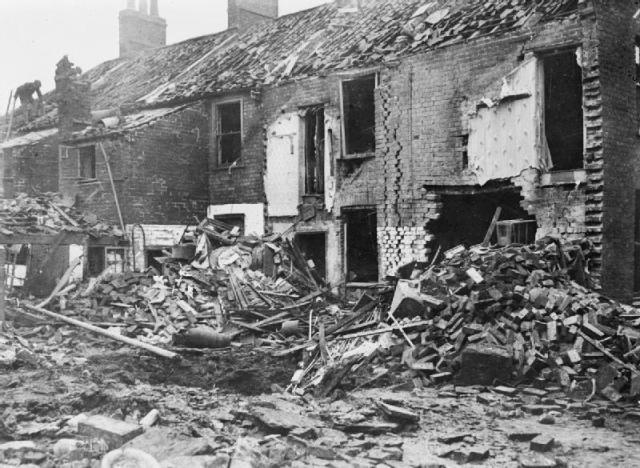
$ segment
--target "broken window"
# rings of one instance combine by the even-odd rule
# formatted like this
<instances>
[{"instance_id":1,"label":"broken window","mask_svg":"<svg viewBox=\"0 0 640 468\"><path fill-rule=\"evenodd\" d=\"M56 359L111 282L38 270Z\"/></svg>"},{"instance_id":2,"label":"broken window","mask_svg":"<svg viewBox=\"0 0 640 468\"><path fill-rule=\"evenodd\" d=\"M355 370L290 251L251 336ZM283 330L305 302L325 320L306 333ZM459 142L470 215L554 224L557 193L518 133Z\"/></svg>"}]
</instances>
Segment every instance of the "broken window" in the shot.
<instances>
[{"instance_id":1,"label":"broken window","mask_svg":"<svg viewBox=\"0 0 640 468\"><path fill-rule=\"evenodd\" d=\"M314 107L306 110L304 119L305 129L305 194L323 194L324 190L325 142L324 107Z\"/></svg>"},{"instance_id":2,"label":"broken window","mask_svg":"<svg viewBox=\"0 0 640 468\"><path fill-rule=\"evenodd\" d=\"M377 223L375 209L350 209L344 211L342 216L345 221L346 240L345 244L346 250L346 273L348 282L372 282L378 280Z\"/></svg>"},{"instance_id":3,"label":"broken window","mask_svg":"<svg viewBox=\"0 0 640 468\"><path fill-rule=\"evenodd\" d=\"M120 248L106 247L105 250L106 268L112 273L123 273L125 268L125 257L126 253L124 248Z\"/></svg>"},{"instance_id":4,"label":"broken window","mask_svg":"<svg viewBox=\"0 0 640 468\"><path fill-rule=\"evenodd\" d=\"M371 153L375 151L375 101L374 92L376 85L376 76L373 74L365 77L342 82L343 102L343 112L345 136L345 147L347 155L362 154Z\"/></svg>"},{"instance_id":5,"label":"broken window","mask_svg":"<svg viewBox=\"0 0 640 468\"><path fill-rule=\"evenodd\" d=\"M79 177L83 179L96 179L96 154L95 145L89 146L83 146L78 149L79 173Z\"/></svg>"},{"instance_id":6,"label":"broken window","mask_svg":"<svg viewBox=\"0 0 640 468\"><path fill-rule=\"evenodd\" d=\"M239 159L241 155L242 139L242 106L240 101L228 103L220 104L216 106L217 125L217 141L218 165L226 165L231 164Z\"/></svg>"},{"instance_id":7,"label":"broken window","mask_svg":"<svg viewBox=\"0 0 640 468\"><path fill-rule=\"evenodd\" d=\"M542 56L544 75L544 117L546 138L554 170L570 170L583 168L583 153L584 139L582 93L582 71L578 63L575 49Z\"/></svg>"}]
</instances>

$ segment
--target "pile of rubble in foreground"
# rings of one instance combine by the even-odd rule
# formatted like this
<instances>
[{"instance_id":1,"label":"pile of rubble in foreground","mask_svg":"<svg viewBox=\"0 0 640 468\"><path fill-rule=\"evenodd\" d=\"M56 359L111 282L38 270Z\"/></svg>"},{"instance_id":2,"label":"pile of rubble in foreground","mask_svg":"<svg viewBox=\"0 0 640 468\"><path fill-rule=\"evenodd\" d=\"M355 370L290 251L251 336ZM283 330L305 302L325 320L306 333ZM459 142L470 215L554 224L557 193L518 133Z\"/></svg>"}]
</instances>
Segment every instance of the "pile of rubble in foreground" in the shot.
<instances>
[{"instance_id":1,"label":"pile of rubble in foreground","mask_svg":"<svg viewBox=\"0 0 640 468\"><path fill-rule=\"evenodd\" d=\"M299 370L293 376L288 390L296 394L311 392L324 397L336 390L391 383L421 387L448 382L464 385L509 385L527 383L539 388L559 384L578 399L590 399L597 393L613 401L640 395L640 378L637 368L640 340L640 312L610 300L586 287L590 281L587 271L588 243L565 245L549 238L528 246L516 245L498 248L460 246L445 253L443 262L429 266L409 265L399 268L398 277L374 294L363 294L355 304L333 295L295 245L275 235L266 240L203 233L198 240L195 258L188 261L165 261L162 274L156 271L102 276L57 299L62 314L78 317L147 343L172 347L179 353L186 348L221 348L249 343L276 356L303 356Z\"/></svg>"}]
</instances>

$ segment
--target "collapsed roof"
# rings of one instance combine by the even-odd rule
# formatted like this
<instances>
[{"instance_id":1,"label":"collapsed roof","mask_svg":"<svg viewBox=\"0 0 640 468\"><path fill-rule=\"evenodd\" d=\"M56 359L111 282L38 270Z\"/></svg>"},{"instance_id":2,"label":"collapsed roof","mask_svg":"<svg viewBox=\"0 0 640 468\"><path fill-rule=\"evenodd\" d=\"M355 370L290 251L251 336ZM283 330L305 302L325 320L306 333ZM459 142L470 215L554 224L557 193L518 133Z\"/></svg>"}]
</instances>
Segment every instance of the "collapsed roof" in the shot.
<instances>
[{"instance_id":1,"label":"collapsed roof","mask_svg":"<svg viewBox=\"0 0 640 468\"><path fill-rule=\"evenodd\" d=\"M360 10L356 12L343 11L333 2L311 9L281 17L271 22L260 23L244 31L232 29L144 52L136 56L107 61L85 73L82 78L90 82L92 110L130 105L134 108L168 106L233 91L270 85L338 71L371 66L406 55L486 36L503 34L536 24L566 18L575 19L579 0L548 0L541 2L526 0L470 0L463 2L452 0L428 1L404 0L361 0ZM35 131L55 125L57 111L53 109L43 116L24 127L19 131Z\"/></svg>"}]
</instances>

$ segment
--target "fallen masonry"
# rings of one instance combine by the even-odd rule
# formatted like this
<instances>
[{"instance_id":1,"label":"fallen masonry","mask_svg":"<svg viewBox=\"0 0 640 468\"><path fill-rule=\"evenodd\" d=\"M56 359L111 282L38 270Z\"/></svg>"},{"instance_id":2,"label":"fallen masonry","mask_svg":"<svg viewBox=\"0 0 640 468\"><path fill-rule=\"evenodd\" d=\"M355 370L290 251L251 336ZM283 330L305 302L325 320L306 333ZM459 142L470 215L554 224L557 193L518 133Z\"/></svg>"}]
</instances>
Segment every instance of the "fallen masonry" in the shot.
<instances>
[{"instance_id":1,"label":"fallen masonry","mask_svg":"<svg viewBox=\"0 0 640 468\"><path fill-rule=\"evenodd\" d=\"M498 466L561 466L585 463L591 456L609 464L637 428L639 312L578 284L567 271L575 260L589 254L587 242L562 245L551 238L526 246L457 248L440 262L404 268L377 293L351 298L336 294L325 285L294 243L276 235L263 239L241 237L229 231L212 230L203 223L190 242L195 246L190 256L166 254L161 271L106 273L87 282L63 284L45 306L57 315L110 332L98 335L38 313L29 297L15 298L7 306L14 325L0 334L0 366L5 369L0 384L7 396L0 405L0 463L46 466L94 466L112 449L109 460L154 457L165 466L423 466L489 462ZM600 451L602 432L615 433L620 446ZM177 356L169 360L138 345L148 344ZM588 439L597 456L577 449ZM625 452L626 459L640 461L640 451ZM117 336L132 340L124 348Z\"/></svg>"}]
</instances>

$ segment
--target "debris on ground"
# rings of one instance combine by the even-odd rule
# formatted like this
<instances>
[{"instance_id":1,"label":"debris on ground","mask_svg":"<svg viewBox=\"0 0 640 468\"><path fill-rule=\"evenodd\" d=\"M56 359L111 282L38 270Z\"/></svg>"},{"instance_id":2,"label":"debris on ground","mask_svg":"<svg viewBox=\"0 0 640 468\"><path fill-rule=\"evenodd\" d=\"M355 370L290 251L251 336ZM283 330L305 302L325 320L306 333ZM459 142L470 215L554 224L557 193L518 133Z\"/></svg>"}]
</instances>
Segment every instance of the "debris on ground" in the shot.
<instances>
[{"instance_id":1,"label":"debris on ground","mask_svg":"<svg viewBox=\"0 0 640 468\"><path fill-rule=\"evenodd\" d=\"M640 313L590 290L588 271L589 245L581 242L564 246L549 238L527 246L457 248L444 253L442 261L402 268L385 286L352 300L326 285L294 243L275 235L267 239L243 238L231 227L207 221L197 229L192 248L166 252L161 271L151 269L142 273L104 274L56 298L49 306L60 314L180 353L181 360L168 360L123 348L100 337L83 337L79 346L80 328L71 329L24 314L18 301L11 305L16 318L32 320L30 328L9 328L0 335L0 366L18 373L0 378L0 385L14 404L1 406L0 441L26 444L0 448L0 463L70 463L76 460L147 458L166 466L320 466L410 466L490 463L496 466L565 466L567 456L583 464L589 455L573 449L590 437L593 451L609 463L622 445L606 453L598 443L601 433L634 426L640 418L638 409ZM23 410L41 389L19 390L21 380L40 368L56 376L58 367L66 372L47 385L66 389L68 402L52 401L34 417ZM102 349L87 358L90 347Z\"/></svg>"}]
</instances>

